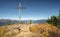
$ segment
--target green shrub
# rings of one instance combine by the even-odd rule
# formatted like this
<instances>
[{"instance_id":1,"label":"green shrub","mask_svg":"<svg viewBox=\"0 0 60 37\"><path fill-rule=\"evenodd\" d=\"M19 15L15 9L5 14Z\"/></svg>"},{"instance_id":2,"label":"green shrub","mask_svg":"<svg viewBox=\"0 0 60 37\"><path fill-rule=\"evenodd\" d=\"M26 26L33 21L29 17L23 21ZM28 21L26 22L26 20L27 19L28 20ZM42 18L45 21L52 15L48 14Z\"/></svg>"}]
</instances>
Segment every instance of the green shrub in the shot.
<instances>
[{"instance_id":1,"label":"green shrub","mask_svg":"<svg viewBox=\"0 0 60 37\"><path fill-rule=\"evenodd\" d=\"M47 20L47 23L51 24L60 28L60 17L56 16L51 16L51 18Z\"/></svg>"}]
</instances>

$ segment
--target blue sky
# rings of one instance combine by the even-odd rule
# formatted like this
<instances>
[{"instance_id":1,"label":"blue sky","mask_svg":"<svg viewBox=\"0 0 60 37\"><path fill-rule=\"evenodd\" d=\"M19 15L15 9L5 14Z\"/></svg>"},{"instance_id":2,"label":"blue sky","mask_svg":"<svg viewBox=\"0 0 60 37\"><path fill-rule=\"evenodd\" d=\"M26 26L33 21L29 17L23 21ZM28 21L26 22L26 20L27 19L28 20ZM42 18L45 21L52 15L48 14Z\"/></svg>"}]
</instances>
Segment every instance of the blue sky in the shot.
<instances>
[{"instance_id":1,"label":"blue sky","mask_svg":"<svg viewBox=\"0 0 60 37\"><path fill-rule=\"evenodd\" d=\"M19 2L21 2L23 7L26 7L26 9L22 9L21 12L21 19L24 20L30 20L28 19L36 20L43 19L47 19L53 15L56 16L58 16L58 12L60 8L60 0L20 0ZM18 8L18 0L0 0L0 19L14 19L18 20L18 11L17 6Z\"/></svg>"}]
</instances>

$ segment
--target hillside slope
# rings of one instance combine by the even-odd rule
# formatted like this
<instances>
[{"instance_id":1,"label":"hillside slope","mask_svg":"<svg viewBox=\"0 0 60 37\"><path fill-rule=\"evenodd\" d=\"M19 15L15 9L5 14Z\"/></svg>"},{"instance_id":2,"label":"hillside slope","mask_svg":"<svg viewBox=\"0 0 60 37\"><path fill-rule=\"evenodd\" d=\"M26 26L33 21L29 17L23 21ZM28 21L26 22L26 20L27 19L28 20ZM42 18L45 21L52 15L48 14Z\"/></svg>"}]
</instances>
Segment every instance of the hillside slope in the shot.
<instances>
[{"instance_id":1,"label":"hillside slope","mask_svg":"<svg viewBox=\"0 0 60 37\"><path fill-rule=\"evenodd\" d=\"M19 25L16 24L14 25L12 25L0 26L0 37L60 37L60 29L59 29L56 27L52 25L46 24L31 24L31 27L30 24L19 24L21 25L17 24Z\"/></svg>"},{"instance_id":2,"label":"hillside slope","mask_svg":"<svg viewBox=\"0 0 60 37\"><path fill-rule=\"evenodd\" d=\"M30 31L34 33L38 33L41 37L60 37L60 29L59 29L56 27L52 25L46 24L41 24L43 25L40 24L38 25L32 26L30 29Z\"/></svg>"}]
</instances>

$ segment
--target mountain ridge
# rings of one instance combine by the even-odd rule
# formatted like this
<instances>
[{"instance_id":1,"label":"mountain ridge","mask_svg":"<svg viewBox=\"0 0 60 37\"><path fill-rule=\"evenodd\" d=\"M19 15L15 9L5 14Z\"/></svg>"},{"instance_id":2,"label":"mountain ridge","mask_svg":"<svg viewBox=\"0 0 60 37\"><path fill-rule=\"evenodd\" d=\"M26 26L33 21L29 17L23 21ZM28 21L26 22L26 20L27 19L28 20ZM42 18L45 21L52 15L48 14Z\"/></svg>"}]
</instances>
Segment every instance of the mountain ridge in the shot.
<instances>
[{"instance_id":1,"label":"mountain ridge","mask_svg":"<svg viewBox=\"0 0 60 37\"><path fill-rule=\"evenodd\" d=\"M15 20L7 19L0 19L0 26L7 25L5 24L10 23L14 24L19 22L19 20ZM40 20L32 20L32 23L45 23L47 21L44 19ZM29 23L30 20L21 20L21 23L25 23L25 24Z\"/></svg>"}]
</instances>

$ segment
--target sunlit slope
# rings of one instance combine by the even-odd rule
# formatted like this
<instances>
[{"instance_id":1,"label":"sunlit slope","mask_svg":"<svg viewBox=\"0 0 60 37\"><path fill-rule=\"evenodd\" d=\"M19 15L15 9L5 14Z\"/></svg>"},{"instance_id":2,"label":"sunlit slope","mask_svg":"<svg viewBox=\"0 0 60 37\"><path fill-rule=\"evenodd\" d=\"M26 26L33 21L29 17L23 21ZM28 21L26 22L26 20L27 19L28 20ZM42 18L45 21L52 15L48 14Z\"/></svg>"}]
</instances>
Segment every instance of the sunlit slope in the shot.
<instances>
[{"instance_id":1,"label":"sunlit slope","mask_svg":"<svg viewBox=\"0 0 60 37\"><path fill-rule=\"evenodd\" d=\"M0 37L12 37L18 34L19 32L20 34L20 30L19 30L17 25L8 25L4 26L0 26Z\"/></svg>"},{"instance_id":2,"label":"sunlit slope","mask_svg":"<svg viewBox=\"0 0 60 37\"><path fill-rule=\"evenodd\" d=\"M52 25L48 24L14 24L16 25L12 25L0 26L0 37L60 37L60 29L59 29L56 27Z\"/></svg>"},{"instance_id":3,"label":"sunlit slope","mask_svg":"<svg viewBox=\"0 0 60 37\"><path fill-rule=\"evenodd\" d=\"M48 24L41 24L33 26L30 28L30 30L31 32L40 34L41 37L60 37L60 29L59 29L56 27L52 25Z\"/></svg>"}]
</instances>

